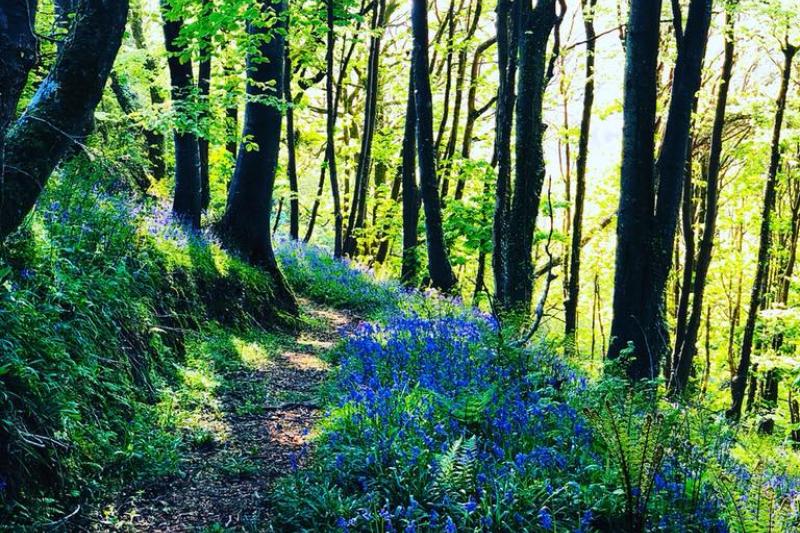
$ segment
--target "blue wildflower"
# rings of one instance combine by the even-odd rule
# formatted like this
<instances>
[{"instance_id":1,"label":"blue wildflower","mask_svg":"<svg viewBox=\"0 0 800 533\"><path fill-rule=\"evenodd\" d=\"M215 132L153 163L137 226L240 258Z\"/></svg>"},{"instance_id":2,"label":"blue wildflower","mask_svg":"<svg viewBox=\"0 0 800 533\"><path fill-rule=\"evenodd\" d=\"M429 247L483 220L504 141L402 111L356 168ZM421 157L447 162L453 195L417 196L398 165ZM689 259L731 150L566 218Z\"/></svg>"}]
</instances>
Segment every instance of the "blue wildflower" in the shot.
<instances>
[{"instance_id":1,"label":"blue wildflower","mask_svg":"<svg viewBox=\"0 0 800 533\"><path fill-rule=\"evenodd\" d=\"M551 530L554 526L553 523L553 519L551 514L549 510L545 507L544 507L539 510L538 516L539 522L541 527L547 530Z\"/></svg>"},{"instance_id":2,"label":"blue wildflower","mask_svg":"<svg viewBox=\"0 0 800 533\"><path fill-rule=\"evenodd\" d=\"M471 513L475 511L477 507L477 503L471 498L464 504L464 509L469 513Z\"/></svg>"}]
</instances>

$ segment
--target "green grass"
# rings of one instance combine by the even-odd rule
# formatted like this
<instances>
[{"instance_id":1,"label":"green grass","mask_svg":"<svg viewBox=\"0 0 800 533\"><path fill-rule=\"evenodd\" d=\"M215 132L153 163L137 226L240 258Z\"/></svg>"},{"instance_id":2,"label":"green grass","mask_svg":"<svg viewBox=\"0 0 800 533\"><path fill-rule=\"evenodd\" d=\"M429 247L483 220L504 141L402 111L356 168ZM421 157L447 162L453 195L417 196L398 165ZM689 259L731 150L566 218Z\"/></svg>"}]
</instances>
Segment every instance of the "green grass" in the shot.
<instances>
[{"instance_id":1,"label":"green grass","mask_svg":"<svg viewBox=\"0 0 800 533\"><path fill-rule=\"evenodd\" d=\"M258 364L269 357L286 335L263 332L262 328L293 324L292 319L277 313L268 276L224 252L217 243L189 235L161 218L166 210L107 184L107 168L78 157L51 184L28 225L10 238L0 250L0 449L0 524L41 525L69 513L78 506L99 500L121 484L176 473L187 446L201 447L220 440L215 428L202 427L199 410L218 410L226 373Z\"/></svg>"}]
</instances>

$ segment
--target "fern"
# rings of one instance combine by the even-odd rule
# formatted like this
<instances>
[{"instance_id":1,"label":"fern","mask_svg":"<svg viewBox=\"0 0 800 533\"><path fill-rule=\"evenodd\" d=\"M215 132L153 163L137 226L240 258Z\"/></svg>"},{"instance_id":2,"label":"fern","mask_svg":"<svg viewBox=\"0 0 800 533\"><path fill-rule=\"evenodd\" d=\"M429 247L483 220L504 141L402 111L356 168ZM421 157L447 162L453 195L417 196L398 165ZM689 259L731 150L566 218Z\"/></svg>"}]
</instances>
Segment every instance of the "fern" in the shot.
<instances>
[{"instance_id":1,"label":"fern","mask_svg":"<svg viewBox=\"0 0 800 533\"><path fill-rule=\"evenodd\" d=\"M453 413L456 419L468 425L475 425L480 423L483 419L486 411L491 404L494 397L494 388L490 388L480 393L468 393L462 396L456 403Z\"/></svg>"},{"instance_id":2,"label":"fern","mask_svg":"<svg viewBox=\"0 0 800 533\"><path fill-rule=\"evenodd\" d=\"M476 436L473 436L465 440L461 437L452 443L448 450L442 454L439 460L439 470L433 484L433 489L436 494L442 496L446 495L452 497L463 497L472 492L474 488L474 483L477 467L478 446Z\"/></svg>"}]
</instances>

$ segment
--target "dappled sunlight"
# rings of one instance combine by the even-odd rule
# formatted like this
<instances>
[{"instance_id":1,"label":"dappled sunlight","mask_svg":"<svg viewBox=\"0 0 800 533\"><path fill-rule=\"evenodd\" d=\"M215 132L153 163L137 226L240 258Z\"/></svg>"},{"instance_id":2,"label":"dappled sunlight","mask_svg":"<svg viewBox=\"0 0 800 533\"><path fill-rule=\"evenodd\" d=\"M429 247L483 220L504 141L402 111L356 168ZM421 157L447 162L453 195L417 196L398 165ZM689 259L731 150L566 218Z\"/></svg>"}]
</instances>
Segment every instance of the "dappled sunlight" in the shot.
<instances>
[{"instance_id":1,"label":"dappled sunlight","mask_svg":"<svg viewBox=\"0 0 800 533\"><path fill-rule=\"evenodd\" d=\"M300 370L327 371L331 366L317 357L308 353L288 351L282 354L282 357L293 367ZM314 344L316 348L325 348L330 346L331 343L319 342ZM310 343L303 343L301 340L300 344L306 345L310 345Z\"/></svg>"}]
</instances>

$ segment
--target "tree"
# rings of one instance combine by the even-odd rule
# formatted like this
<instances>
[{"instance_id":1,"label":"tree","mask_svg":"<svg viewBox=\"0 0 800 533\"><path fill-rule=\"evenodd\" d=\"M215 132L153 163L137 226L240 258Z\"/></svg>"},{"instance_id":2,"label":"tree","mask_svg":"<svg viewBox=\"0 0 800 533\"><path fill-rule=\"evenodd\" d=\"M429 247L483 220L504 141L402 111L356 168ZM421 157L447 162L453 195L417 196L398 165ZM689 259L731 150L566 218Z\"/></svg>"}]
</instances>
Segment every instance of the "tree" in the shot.
<instances>
[{"instance_id":1,"label":"tree","mask_svg":"<svg viewBox=\"0 0 800 533\"><path fill-rule=\"evenodd\" d=\"M683 391L688 383L692 367L703 309L703 304L707 277L712 257L718 207L718 193L726 109L734 58L734 13L727 7L725 15L725 41L723 62L712 129L706 178L706 188L704 226L695 266L693 285L693 301L690 315L683 331L679 329L676 333L676 340L673 361L673 375L671 384L677 392ZM688 190L683 193L688 196Z\"/></svg>"},{"instance_id":2,"label":"tree","mask_svg":"<svg viewBox=\"0 0 800 533\"><path fill-rule=\"evenodd\" d=\"M595 62L596 36L594 24L595 9L597 0L582 0L583 17L586 36L586 58L582 116L581 120L576 167L576 185L570 249L569 274L567 293L567 298L564 304L565 310L565 334L570 344L574 346L577 327L577 319L578 301L580 286L580 258L586 185L586 171L588 156L588 147L595 88L594 68Z\"/></svg>"},{"instance_id":3,"label":"tree","mask_svg":"<svg viewBox=\"0 0 800 533\"><path fill-rule=\"evenodd\" d=\"M286 116L287 168L287 175L290 187L290 239L299 240L299 190L297 168L297 151L294 118L294 101L292 95L292 66L289 42L285 46L284 87L284 98L287 103Z\"/></svg>"},{"instance_id":4,"label":"tree","mask_svg":"<svg viewBox=\"0 0 800 533\"><path fill-rule=\"evenodd\" d=\"M729 418L736 420L740 419L750 369L756 321L759 309L762 307L768 268L770 260L771 234L770 224L775 205L776 187L781 155L780 141L793 60L799 47L789 43L787 38L782 48L784 62L782 67L780 88L776 102L776 109L772 137L770 162L764 192L756 271L752 286L749 306L745 321L741 349L741 353L735 376L731 385L732 404L726 414Z\"/></svg>"},{"instance_id":5,"label":"tree","mask_svg":"<svg viewBox=\"0 0 800 533\"><path fill-rule=\"evenodd\" d=\"M495 282L495 298L504 309L526 312L530 309L533 279L532 247L545 171L542 141L545 127L542 120L543 101L546 84L546 64L547 44L556 20L555 11L555 0L538 0L535 6L522 2L514 3L502 0L497 4L497 39L500 80L498 90L496 134L494 156L498 169L494 220L492 233L494 248L492 263ZM511 132L515 122L516 131L513 190L512 183Z\"/></svg>"},{"instance_id":6,"label":"tree","mask_svg":"<svg viewBox=\"0 0 800 533\"><path fill-rule=\"evenodd\" d=\"M72 30L61 47L51 71L41 83L25 112L5 135L5 160L3 164L3 186L0 207L0 239L4 239L21 224L36 202L54 169L69 149L80 144L91 128L94 111L99 101L121 43L128 11L128 2L124 0L84 0L78 7ZM29 11L11 10L17 3L5 3L0 10L0 14L8 16L9 32L2 32L2 39L15 39L10 43L26 54L17 66L4 62L0 75L24 84L22 77L30 60L28 56L30 27L25 21L32 21L35 2L21 2ZM7 100L4 94L2 106L5 121L6 103L20 96L11 91ZM8 85L13 88L22 85Z\"/></svg>"},{"instance_id":7,"label":"tree","mask_svg":"<svg viewBox=\"0 0 800 533\"><path fill-rule=\"evenodd\" d=\"M274 3L269 0L263 0L260 4L263 19L248 23L248 36L257 44L258 50L248 53L248 77L243 136L258 147L242 146L238 151L237 162L230 188L225 213L220 223L220 229L227 244L240 253L248 261L265 269L273 279L277 302L285 311L297 314L297 303L277 263L272 246L270 227L273 192L280 148L282 111L276 102L283 93L284 41L282 27L285 22L286 3ZM278 20L270 27L266 21L270 20Z\"/></svg>"},{"instance_id":8,"label":"tree","mask_svg":"<svg viewBox=\"0 0 800 533\"><path fill-rule=\"evenodd\" d=\"M381 34L384 24L385 0L377 0L374 4L370 34L369 56L367 67L367 81L363 130L361 138L361 147L357 167L352 206L350 211L344 243L344 253L352 256L357 253L357 237L356 232L364 227L366 216L370 169L372 161L372 147L378 112L379 73L380 59Z\"/></svg>"},{"instance_id":9,"label":"tree","mask_svg":"<svg viewBox=\"0 0 800 533\"><path fill-rule=\"evenodd\" d=\"M131 6L129 21L131 32L136 48L146 54L144 68L147 73L147 81L150 103L154 106L160 106L165 101L161 88L157 82L158 64L153 54L149 52L145 36L142 17L142 0L137 0ZM166 170L164 158L164 146L165 142L164 135L156 128L145 127L143 132L145 141L147 145L147 153L151 171L155 180L162 180L166 174Z\"/></svg>"},{"instance_id":10,"label":"tree","mask_svg":"<svg viewBox=\"0 0 800 533\"><path fill-rule=\"evenodd\" d=\"M326 54L326 65L327 69L326 84L326 100L327 108L326 131L326 161L331 185L334 213L334 257L341 257L343 253L343 218L341 207L336 159L335 142L336 110L338 99L334 95L334 77L335 21L334 0L326 0L327 43ZM313 227L309 225L309 236Z\"/></svg>"},{"instance_id":11,"label":"tree","mask_svg":"<svg viewBox=\"0 0 800 533\"><path fill-rule=\"evenodd\" d=\"M36 62L37 42L33 30L35 25L36 1L17 0L0 5L0 48L5 51L0 58L0 113L0 191L1 193L5 174L5 136L9 125L15 117L18 103L30 71Z\"/></svg>"},{"instance_id":12,"label":"tree","mask_svg":"<svg viewBox=\"0 0 800 533\"><path fill-rule=\"evenodd\" d=\"M210 101L209 102L212 70L212 52L209 36L204 36L201 45L197 86L199 95L201 99L201 120L208 120ZM206 134L198 137L199 163L201 198L201 209L207 209L210 203L210 179L209 156L209 142ZM205 18L211 15L214 7L211 0L203 0L201 17Z\"/></svg>"},{"instance_id":13,"label":"tree","mask_svg":"<svg viewBox=\"0 0 800 533\"><path fill-rule=\"evenodd\" d=\"M503 305L506 301L506 280L505 250L507 230L507 214L509 210L509 192L511 188L511 140L516 81L517 54L515 49L516 35L515 17L512 17L512 0L498 0L496 10L497 57L499 74L494 153L493 158L497 166L497 183L495 197L495 214L492 231L493 250L492 264L495 292L495 298Z\"/></svg>"},{"instance_id":14,"label":"tree","mask_svg":"<svg viewBox=\"0 0 800 533\"><path fill-rule=\"evenodd\" d=\"M179 39L183 22L168 0L161 0L164 32L172 90L172 103L178 115L178 119L174 132L175 158L175 186L173 212L178 220L196 229L200 227L202 203L199 142L191 116L195 113L193 109L195 88L191 60L186 56L187 52Z\"/></svg>"},{"instance_id":15,"label":"tree","mask_svg":"<svg viewBox=\"0 0 800 533\"><path fill-rule=\"evenodd\" d=\"M608 357L614 360L630 348L632 358L627 368L630 379L655 378L669 343L663 316L664 292L669 271L684 177L693 104L700 85L700 76L710 20L711 0L691 0L685 32L681 33L666 127L658 161L654 164L655 148L656 75L660 35L660 7L644 1L632 0L627 27L622 169L617 231L617 244L612 326Z\"/></svg>"},{"instance_id":16,"label":"tree","mask_svg":"<svg viewBox=\"0 0 800 533\"><path fill-rule=\"evenodd\" d=\"M414 0L412 6L413 53L411 58L413 77L417 126L417 149L420 177L420 188L426 221L425 225L426 229L428 257L428 269L432 286L446 292L453 291L457 281L451 267L448 252L443 233L441 207L436 174L436 165L434 153L432 99L429 76L427 0Z\"/></svg>"},{"instance_id":17,"label":"tree","mask_svg":"<svg viewBox=\"0 0 800 533\"><path fill-rule=\"evenodd\" d=\"M403 240L401 279L403 283L409 285L413 283L418 273L418 258L417 254L418 240L418 226L420 206L419 193L416 180L416 114L414 96L413 74L409 74L409 79L402 152L402 161L401 165L402 181Z\"/></svg>"}]
</instances>

